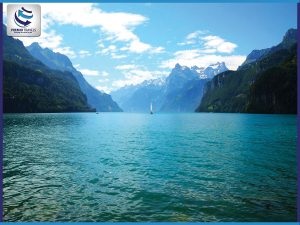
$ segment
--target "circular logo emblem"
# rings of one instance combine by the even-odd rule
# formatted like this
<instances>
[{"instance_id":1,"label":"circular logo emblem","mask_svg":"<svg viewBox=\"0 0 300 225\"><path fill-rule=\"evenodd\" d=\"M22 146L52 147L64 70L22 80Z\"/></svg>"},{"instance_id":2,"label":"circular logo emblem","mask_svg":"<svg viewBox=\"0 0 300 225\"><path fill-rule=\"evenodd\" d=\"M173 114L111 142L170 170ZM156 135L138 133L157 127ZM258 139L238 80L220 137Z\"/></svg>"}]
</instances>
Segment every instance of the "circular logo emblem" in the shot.
<instances>
[{"instance_id":1,"label":"circular logo emblem","mask_svg":"<svg viewBox=\"0 0 300 225\"><path fill-rule=\"evenodd\" d=\"M15 13L14 18L14 22L15 22L17 26L22 27L26 27L30 24L31 24L30 18L31 19L33 18L33 14L32 11L30 11L24 8L25 7L20 7L22 8L18 10Z\"/></svg>"}]
</instances>

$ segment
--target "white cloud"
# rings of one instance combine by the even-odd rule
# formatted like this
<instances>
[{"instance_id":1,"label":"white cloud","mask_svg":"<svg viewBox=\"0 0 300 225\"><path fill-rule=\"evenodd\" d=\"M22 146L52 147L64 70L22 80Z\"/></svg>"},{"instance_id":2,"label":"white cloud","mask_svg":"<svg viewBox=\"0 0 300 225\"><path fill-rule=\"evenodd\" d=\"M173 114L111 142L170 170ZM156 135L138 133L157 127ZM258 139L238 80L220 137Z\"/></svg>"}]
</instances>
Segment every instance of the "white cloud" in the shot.
<instances>
[{"instance_id":1,"label":"white cloud","mask_svg":"<svg viewBox=\"0 0 300 225\"><path fill-rule=\"evenodd\" d=\"M108 55L113 59L120 59L128 57L124 54L120 54L119 51L121 50L117 49L117 46L115 45L108 45L110 46L106 47L105 46L100 40L100 43L98 40L98 46L102 49L98 51L97 50L96 54L107 55Z\"/></svg>"},{"instance_id":2,"label":"white cloud","mask_svg":"<svg viewBox=\"0 0 300 225\"><path fill-rule=\"evenodd\" d=\"M80 64L75 64L74 66L73 64L74 68L79 69L80 68Z\"/></svg>"},{"instance_id":3,"label":"white cloud","mask_svg":"<svg viewBox=\"0 0 300 225\"><path fill-rule=\"evenodd\" d=\"M177 62L178 63L182 65L188 66L190 67L195 65L199 67L206 67L210 65L211 64L218 62L225 62L226 66L230 69L232 70L236 70L239 65L241 65L246 58L246 56L242 55L231 55L209 54L205 54L202 50L194 49L190 50L178 51L174 53L174 58L164 61L161 64L161 68L166 68L173 69Z\"/></svg>"},{"instance_id":4,"label":"white cloud","mask_svg":"<svg viewBox=\"0 0 300 225\"><path fill-rule=\"evenodd\" d=\"M78 64L74 66L77 70L81 72L84 76L92 76L107 77L109 76L109 73L106 71L101 71L89 69L82 69L81 70L80 65L79 66ZM107 79L109 78L104 78Z\"/></svg>"},{"instance_id":5,"label":"white cloud","mask_svg":"<svg viewBox=\"0 0 300 225\"><path fill-rule=\"evenodd\" d=\"M110 81L108 78L103 78L105 79L99 79L98 82L101 83L106 83Z\"/></svg>"},{"instance_id":6,"label":"white cloud","mask_svg":"<svg viewBox=\"0 0 300 225\"><path fill-rule=\"evenodd\" d=\"M108 47L104 48L99 52L104 55L105 55L115 52L117 48L115 45L109 45Z\"/></svg>"},{"instance_id":7,"label":"white cloud","mask_svg":"<svg viewBox=\"0 0 300 225\"><path fill-rule=\"evenodd\" d=\"M22 41L25 46L30 46L33 42L37 42L42 48L48 48L54 51L54 52L58 52L62 54L66 55L70 58L74 58L77 56L75 52L71 47L62 45L63 40L63 36L56 33L57 32L53 30L49 30L47 31L43 31L39 37L17 37L18 39Z\"/></svg>"},{"instance_id":8,"label":"white cloud","mask_svg":"<svg viewBox=\"0 0 300 225\"><path fill-rule=\"evenodd\" d=\"M166 50L162 47L155 47L157 48L152 48L151 53L155 54L164 53L165 51Z\"/></svg>"},{"instance_id":9,"label":"white cloud","mask_svg":"<svg viewBox=\"0 0 300 225\"><path fill-rule=\"evenodd\" d=\"M42 4L43 11L43 15L44 15L52 20L61 24L70 24L85 27L94 27L92 28L98 27L101 31L101 33L105 36L105 40L108 40L112 42L125 42L129 44L129 51L141 53L140 52L150 51L153 47L149 44L142 42L138 36L133 32L136 26L138 26L144 23L149 19L141 15L137 14L120 12L106 12L96 7L96 4L87 3L65 4L59 4L59 8L56 4L48 3L46 4Z\"/></svg>"},{"instance_id":10,"label":"white cloud","mask_svg":"<svg viewBox=\"0 0 300 225\"><path fill-rule=\"evenodd\" d=\"M113 89L107 86L103 86L99 85L95 87L97 88L96 89L100 90L98 91L104 92L109 94L112 90Z\"/></svg>"},{"instance_id":11,"label":"white cloud","mask_svg":"<svg viewBox=\"0 0 300 225\"><path fill-rule=\"evenodd\" d=\"M22 41L25 46L29 46L30 45L34 42L36 42L43 48L48 48L54 51L54 52L58 52L67 56L70 58L75 58L76 56L76 54L74 50L72 50L72 48L68 46L63 46L62 43L63 38L62 36L57 34L56 31L52 30L47 31L49 32L42 32L41 36L39 37L17 37L18 39Z\"/></svg>"},{"instance_id":12,"label":"white cloud","mask_svg":"<svg viewBox=\"0 0 300 225\"><path fill-rule=\"evenodd\" d=\"M76 53L69 47L57 47L59 48L55 48L54 51L54 52L58 52L67 56L70 58L74 58L76 57Z\"/></svg>"},{"instance_id":13,"label":"white cloud","mask_svg":"<svg viewBox=\"0 0 300 225\"><path fill-rule=\"evenodd\" d=\"M116 67L116 69L121 71L124 76L124 79L120 79L113 82L112 86L117 89L128 85L136 85L141 83L146 80L154 79L164 77L170 73L166 71L160 71L156 70L152 71L140 66L128 64L129 65L121 65Z\"/></svg>"},{"instance_id":14,"label":"white cloud","mask_svg":"<svg viewBox=\"0 0 300 225\"><path fill-rule=\"evenodd\" d=\"M141 53L148 52L153 54L157 54L162 53L166 50L162 47L153 47L149 44L144 43L137 39L138 40L134 40L128 44L124 47L120 48L121 51L128 51L134 53Z\"/></svg>"},{"instance_id":15,"label":"white cloud","mask_svg":"<svg viewBox=\"0 0 300 225\"><path fill-rule=\"evenodd\" d=\"M198 30L196 31L191 33L186 36L184 41L177 44L181 46L188 45L196 44L199 40L201 36L208 32L209 31L204 31Z\"/></svg>"},{"instance_id":16,"label":"white cloud","mask_svg":"<svg viewBox=\"0 0 300 225\"><path fill-rule=\"evenodd\" d=\"M102 40L99 40L97 41L98 47L102 49L103 48L105 48L105 46Z\"/></svg>"},{"instance_id":17,"label":"white cloud","mask_svg":"<svg viewBox=\"0 0 300 225\"><path fill-rule=\"evenodd\" d=\"M108 46L106 48L102 40L99 40L98 43L100 50L96 52L96 54L107 55L114 59L119 59L126 58L127 56L124 52L129 53L127 52L136 53L142 53L147 52L153 54L157 54L162 53L165 51L163 47L153 47L149 44L144 43L139 40L139 38L133 40L125 45L125 46L118 48L115 44L111 44Z\"/></svg>"},{"instance_id":18,"label":"white cloud","mask_svg":"<svg viewBox=\"0 0 300 225\"><path fill-rule=\"evenodd\" d=\"M128 57L126 55L122 54L111 53L111 57L114 59L122 59Z\"/></svg>"},{"instance_id":19,"label":"white cloud","mask_svg":"<svg viewBox=\"0 0 300 225\"><path fill-rule=\"evenodd\" d=\"M78 53L78 54L80 58L84 58L92 55L89 51L85 50L80 50Z\"/></svg>"},{"instance_id":20,"label":"white cloud","mask_svg":"<svg viewBox=\"0 0 300 225\"><path fill-rule=\"evenodd\" d=\"M204 34L203 33L202 31L197 31L193 32L187 35L186 39L189 40L196 39L200 34Z\"/></svg>"},{"instance_id":21,"label":"white cloud","mask_svg":"<svg viewBox=\"0 0 300 225\"><path fill-rule=\"evenodd\" d=\"M126 45L127 51L135 53L149 52L150 53L162 53L162 47L154 47L147 43L144 43L134 32L136 27L148 21L148 19L144 15L122 12L106 12L97 7L97 4L89 3L76 3L72 4L66 3L41 3L42 11L42 33L41 37L31 38L27 38L26 40L20 39L29 45L33 42L37 42L44 47L47 47L53 50L56 49L67 48L67 46L63 46L61 35L53 33L54 31L50 29L53 24L70 25L93 28L90 31L95 33L98 30L101 35L102 41L117 42L121 42ZM107 52L115 59L125 58L126 56L115 51ZM4 6L6 9L6 4Z\"/></svg>"},{"instance_id":22,"label":"white cloud","mask_svg":"<svg viewBox=\"0 0 300 225\"><path fill-rule=\"evenodd\" d=\"M76 69L78 70L85 76L99 76L100 74L100 72L96 70L84 69Z\"/></svg>"},{"instance_id":23,"label":"white cloud","mask_svg":"<svg viewBox=\"0 0 300 225\"><path fill-rule=\"evenodd\" d=\"M232 53L237 46L236 44L225 40L222 38L218 36L213 35L209 35L203 36L209 32L207 31L202 31L198 30L189 34L186 36L184 41L177 44L180 46L191 45L197 45L206 50L210 52L228 53Z\"/></svg>"},{"instance_id":24,"label":"white cloud","mask_svg":"<svg viewBox=\"0 0 300 225\"><path fill-rule=\"evenodd\" d=\"M150 48L151 50L151 45L144 43L137 39L138 40L134 40L127 45L127 47L123 47L122 50L125 51L129 51L135 53L142 53L149 50Z\"/></svg>"},{"instance_id":25,"label":"white cloud","mask_svg":"<svg viewBox=\"0 0 300 225\"><path fill-rule=\"evenodd\" d=\"M62 36L57 34L54 30L50 30L47 32L42 32L41 36L39 37L17 37L25 44L23 45L28 46L34 42L38 42L41 47L46 48L46 47L52 49L52 50L57 48L60 46L61 46L63 38Z\"/></svg>"},{"instance_id":26,"label":"white cloud","mask_svg":"<svg viewBox=\"0 0 300 225\"><path fill-rule=\"evenodd\" d=\"M130 64L126 64L124 65L120 65L115 67L115 69L120 70L126 70L135 69L138 67L136 65Z\"/></svg>"},{"instance_id":27,"label":"white cloud","mask_svg":"<svg viewBox=\"0 0 300 225\"><path fill-rule=\"evenodd\" d=\"M202 38L202 39L204 42L204 47L207 49L213 49L217 51L217 52L224 53L232 53L237 46L237 45L231 42L226 41L223 39L217 36L210 35Z\"/></svg>"},{"instance_id":28,"label":"white cloud","mask_svg":"<svg viewBox=\"0 0 300 225\"><path fill-rule=\"evenodd\" d=\"M207 35L208 31L199 31L199 30L186 35L184 42L178 43L178 45L183 46L187 46L188 44L189 49L177 51L174 53L172 58L162 62L160 67L172 69L178 63L190 67L195 65L199 67L206 67L213 63L220 62L225 62L227 67L232 70L236 70L239 65L245 60L246 56L242 55L236 55L232 54L237 47L237 44L227 41L219 36L213 35Z\"/></svg>"},{"instance_id":29,"label":"white cloud","mask_svg":"<svg viewBox=\"0 0 300 225\"><path fill-rule=\"evenodd\" d=\"M100 73L99 71L99 75L103 77L108 77L109 75L109 73L105 71L101 71Z\"/></svg>"},{"instance_id":30,"label":"white cloud","mask_svg":"<svg viewBox=\"0 0 300 225\"><path fill-rule=\"evenodd\" d=\"M92 30L93 33L98 33L98 30L94 28Z\"/></svg>"}]
</instances>

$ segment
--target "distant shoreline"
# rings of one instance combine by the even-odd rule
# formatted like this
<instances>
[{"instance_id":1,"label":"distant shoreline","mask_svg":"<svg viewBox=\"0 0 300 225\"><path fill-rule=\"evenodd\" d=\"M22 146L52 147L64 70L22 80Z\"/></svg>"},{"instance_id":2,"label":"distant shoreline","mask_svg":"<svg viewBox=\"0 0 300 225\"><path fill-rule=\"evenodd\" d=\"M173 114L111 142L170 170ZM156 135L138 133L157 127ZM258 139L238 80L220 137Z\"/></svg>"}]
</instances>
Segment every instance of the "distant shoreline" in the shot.
<instances>
[{"instance_id":1,"label":"distant shoreline","mask_svg":"<svg viewBox=\"0 0 300 225\"><path fill-rule=\"evenodd\" d=\"M292 115L296 116L299 114L295 114L291 113L292 114L286 113L281 113L283 114L275 113L262 113L236 112L157 112L153 114L162 114L160 115L169 114L234 114L253 115ZM73 114L82 113L116 113L135 114L150 114L146 112L118 112L100 111L88 111L84 112L84 111L73 112L69 112L65 111L67 112L3 112L3 115L8 114L56 114L75 113Z\"/></svg>"}]
</instances>

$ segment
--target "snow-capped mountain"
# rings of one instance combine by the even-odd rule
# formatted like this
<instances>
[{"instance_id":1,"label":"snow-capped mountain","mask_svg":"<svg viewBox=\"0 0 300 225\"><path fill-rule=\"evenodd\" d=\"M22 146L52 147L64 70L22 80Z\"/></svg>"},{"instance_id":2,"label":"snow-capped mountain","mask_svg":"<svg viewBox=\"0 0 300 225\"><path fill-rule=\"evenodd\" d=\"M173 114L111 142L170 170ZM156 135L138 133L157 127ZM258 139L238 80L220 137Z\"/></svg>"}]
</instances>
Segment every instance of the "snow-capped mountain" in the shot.
<instances>
[{"instance_id":1,"label":"snow-capped mountain","mask_svg":"<svg viewBox=\"0 0 300 225\"><path fill-rule=\"evenodd\" d=\"M208 76L206 77L211 79L218 74L219 74L228 70L228 69L225 64L224 62L217 62L217 63L209 65L204 71L204 74Z\"/></svg>"},{"instance_id":2,"label":"snow-capped mountain","mask_svg":"<svg viewBox=\"0 0 300 225\"><path fill-rule=\"evenodd\" d=\"M116 91L110 92L116 102L121 105L125 107L124 111L131 112L144 112L149 111L149 107L151 102L152 102L156 111L160 103L160 97L163 89L165 85L166 80L162 78L147 80L139 84L135 85L126 86Z\"/></svg>"},{"instance_id":3,"label":"snow-capped mountain","mask_svg":"<svg viewBox=\"0 0 300 225\"><path fill-rule=\"evenodd\" d=\"M151 86L149 85L157 86L161 86L165 85L166 80L164 79L166 78L158 78L156 79L146 80L137 86Z\"/></svg>"},{"instance_id":4,"label":"snow-capped mountain","mask_svg":"<svg viewBox=\"0 0 300 225\"><path fill-rule=\"evenodd\" d=\"M183 66L177 63L166 78L162 78L151 80L147 80L140 84L132 86L127 86L111 93L111 94L124 111L137 112L145 112L149 111L150 102L152 102L156 111L177 112L193 112L200 102L203 94L204 85L216 75L227 70L228 70L224 62L218 62L205 68L196 66L191 67Z\"/></svg>"}]
</instances>

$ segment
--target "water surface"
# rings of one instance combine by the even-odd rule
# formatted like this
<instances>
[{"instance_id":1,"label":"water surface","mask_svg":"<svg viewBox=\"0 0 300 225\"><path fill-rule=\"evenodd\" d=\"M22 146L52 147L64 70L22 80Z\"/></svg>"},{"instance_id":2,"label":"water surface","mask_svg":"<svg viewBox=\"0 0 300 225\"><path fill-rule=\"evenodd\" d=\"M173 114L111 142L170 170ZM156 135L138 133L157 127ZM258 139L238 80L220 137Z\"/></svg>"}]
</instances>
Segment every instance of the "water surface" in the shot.
<instances>
[{"instance_id":1,"label":"water surface","mask_svg":"<svg viewBox=\"0 0 300 225\"><path fill-rule=\"evenodd\" d=\"M278 115L220 114L207 113L191 114L165 114L89 113L75 113L71 114L5 114L4 122L4 221L11 221L296 221L296 116Z\"/></svg>"}]
</instances>

